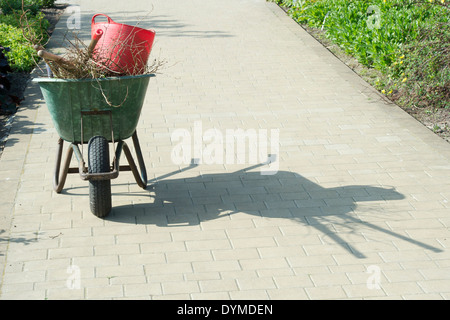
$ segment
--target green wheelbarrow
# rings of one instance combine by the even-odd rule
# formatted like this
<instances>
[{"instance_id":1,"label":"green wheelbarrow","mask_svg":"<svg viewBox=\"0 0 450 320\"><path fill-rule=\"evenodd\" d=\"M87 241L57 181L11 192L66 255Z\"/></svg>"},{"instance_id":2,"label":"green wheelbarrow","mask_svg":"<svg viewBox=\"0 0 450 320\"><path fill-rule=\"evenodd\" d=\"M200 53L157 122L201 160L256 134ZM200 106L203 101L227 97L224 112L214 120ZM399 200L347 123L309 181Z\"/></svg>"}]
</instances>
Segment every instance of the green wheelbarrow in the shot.
<instances>
[{"instance_id":1,"label":"green wheelbarrow","mask_svg":"<svg viewBox=\"0 0 450 320\"><path fill-rule=\"evenodd\" d=\"M137 184L145 190L147 183L147 176L145 166L136 130L148 85L150 79L154 74L106 78L96 79L72 79L38 78L33 80L39 84L56 130L59 136L57 157L52 188L59 194L63 189L68 173L78 173L82 180L89 180L89 192L90 208L93 214L99 217L106 217L112 209L111 192L111 179L117 178L120 171L132 171ZM124 140L132 137L140 171L133 159L130 149ZM64 140L70 143L63 165L61 166ZM109 154L109 143L117 147L111 163ZM128 161L128 165L119 165L122 149ZM69 166L74 153L78 163L78 169ZM87 158L87 168L84 159L83 144L87 144L88 153Z\"/></svg>"}]
</instances>

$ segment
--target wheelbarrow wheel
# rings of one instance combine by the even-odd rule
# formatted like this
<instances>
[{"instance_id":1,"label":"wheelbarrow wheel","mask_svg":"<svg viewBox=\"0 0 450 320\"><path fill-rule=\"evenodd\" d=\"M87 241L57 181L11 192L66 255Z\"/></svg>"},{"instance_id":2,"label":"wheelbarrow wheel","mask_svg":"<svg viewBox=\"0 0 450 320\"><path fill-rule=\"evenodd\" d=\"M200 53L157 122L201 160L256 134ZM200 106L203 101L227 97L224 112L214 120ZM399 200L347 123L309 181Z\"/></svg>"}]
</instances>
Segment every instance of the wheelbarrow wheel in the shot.
<instances>
[{"instance_id":1,"label":"wheelbarrow wheel","mask_svg":"<svg viewBox=\"0 0 450 320\"><path fill-rule=\"evenodd\" d=\"M107 180L89 180L89 188L90 208L93 214L99 217L104 217L108 215L111 210L111 182L108 178ZM88 169L89 173L105 173L110 172L109 161L109 151L108 142L103 136L95 136L90 139L88 145Z\"/></svg>"}]
</instances>

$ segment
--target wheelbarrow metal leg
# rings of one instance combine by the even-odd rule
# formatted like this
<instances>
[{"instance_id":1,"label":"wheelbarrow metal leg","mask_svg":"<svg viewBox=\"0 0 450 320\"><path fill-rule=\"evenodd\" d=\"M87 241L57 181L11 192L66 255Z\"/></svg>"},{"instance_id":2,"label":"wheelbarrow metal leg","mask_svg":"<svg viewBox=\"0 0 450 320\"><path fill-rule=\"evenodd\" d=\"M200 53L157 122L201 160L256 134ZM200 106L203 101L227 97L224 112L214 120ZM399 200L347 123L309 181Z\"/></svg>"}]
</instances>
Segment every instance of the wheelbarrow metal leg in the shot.
<instances>
[{"instance_id":1,"label":"wheelbarrow metal leg","mask_svg":"<svg viewBox=\"0 0 450 320\"><path fill-rule=\"evenodd\" d=\"M120 141L117 149L117 153L116 157L119 158L120 156L120 151L123 150L127 159L129 166L120 166L120 170L131 170L135 179L137 183L141 188L146 189L147 185L147 177L145 165L139 143L136 132L135 131L132 137L139 165L140 173L138 169L128 146L124 141Z\"/></svg>"},{"instance_id":2,"label":"wheelbarrow metal leg","mask_svg":"<svg viewBox=\"0 0 450 320\"><path fill-rule=\"evenodd\" d=\"M53 186L54 190L58 193L60 193L64 186L69 169L71 158L72 158L73 150L70 146L67 151L62 171L61 170L61 164L62 156L64 141L63 139L59 138L58 143L58 150L56 164L54 173Z\"/></svg>"},{"instance_id":3,"label":"wheelbarrow metal leg","mask_svg":"<svg viewBox=\"0 0 450 320\"><path fill-rule=\"evenodd\" d=\"M141 176L142 180L146 183L144 184L147 185L147 176L145 164L137 135L137 131L135 131L132 137L133 142L139 165L139 167L141 171Z\"/></svg>"}]
</instances>

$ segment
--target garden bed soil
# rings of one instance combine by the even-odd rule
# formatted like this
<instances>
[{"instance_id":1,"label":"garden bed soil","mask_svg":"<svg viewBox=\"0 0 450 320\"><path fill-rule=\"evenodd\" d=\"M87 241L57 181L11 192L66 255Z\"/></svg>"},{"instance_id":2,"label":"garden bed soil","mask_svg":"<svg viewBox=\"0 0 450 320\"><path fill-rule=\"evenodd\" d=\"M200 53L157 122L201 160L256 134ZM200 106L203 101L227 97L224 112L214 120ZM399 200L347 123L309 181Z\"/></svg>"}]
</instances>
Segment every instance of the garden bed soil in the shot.
<instances>
[{"instance_id":1,"label":"garden bed soil","mask_svg":"<svg viewBox=\"0 0 450 320\"><path fill-rule=\"evenodd\" d=\"M419 107L407 108L396 102L401 99L400 92L394 95L390 98L385 96L383 97L394 103L429 129L438 136L450 143L450 110L443 108L433 108L432 106L420 108ZM378 70L368 68L361 64L353 57L347 54L337 45L330 40L326 38L324 31L299 24L302 28L318 41L333 54L344 63L358 75L373 87L377 77L382 77ZM281 8L287 13L287 9L282 7Z\"/></svg>"}]
</instances>

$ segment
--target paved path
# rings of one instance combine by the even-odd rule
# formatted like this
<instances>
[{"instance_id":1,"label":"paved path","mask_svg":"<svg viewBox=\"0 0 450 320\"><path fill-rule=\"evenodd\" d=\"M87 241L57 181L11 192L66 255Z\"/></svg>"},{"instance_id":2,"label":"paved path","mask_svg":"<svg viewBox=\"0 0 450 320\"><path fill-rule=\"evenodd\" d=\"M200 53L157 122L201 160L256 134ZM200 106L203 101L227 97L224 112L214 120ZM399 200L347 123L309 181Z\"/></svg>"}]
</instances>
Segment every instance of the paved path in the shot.
<instances>
[{"instance_id":1,"label":"paved path","mask_svg":"<svg viewBox=\"0 0 450 320\"><path fill-rule=\"evenodd\" d=\"M139 189L130 172L123 172L112 184L114 211L103 221L89 212L88 184L75 175L69 175L63 193L57 195L52 189L52 174L58 138L38 88L30 83L26 102L17 114L0 165L1 216L0 251L2 262L1 299L359 299L450 299L450 146L396 106L389 103L311 37L276 6L263 0L191 1L160 0L121 1L81 1L81 37L89 39L89 21L93 13L106 11L115 21L132 23L147 10L153 11L140 22L143 27L156 29L158 37L151 56L165 58L169 63L157 77L151 80L138 129L150 182L157 184L147 190ZM244 163L238 163L237 158L213 153L217 163L209 164L207 154L217 146L225 148L226 134L238 129L257 134L258 142L236 156L246 156ZM170 137L181 132L192 139L205 134L203 154L199 165L177 164L170 153L179 146L179 141ZM264 143L272 139L274 143L266 151L277 155L274 175L260 174L267 166L256 167L250 157L257 151L265 152ZM70 13L66 13L60 21L51 45L56 50L70 20Z\"/></svg>"}]
</instances>

